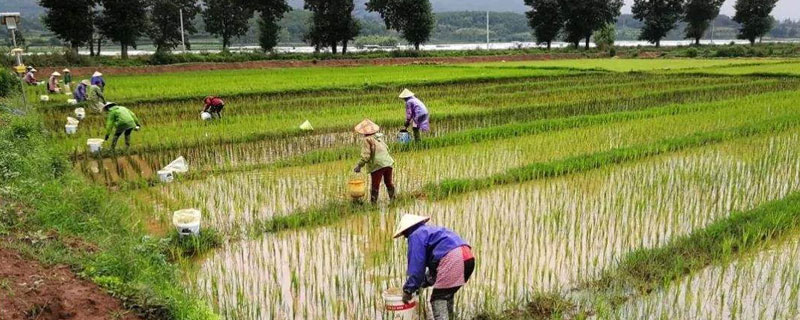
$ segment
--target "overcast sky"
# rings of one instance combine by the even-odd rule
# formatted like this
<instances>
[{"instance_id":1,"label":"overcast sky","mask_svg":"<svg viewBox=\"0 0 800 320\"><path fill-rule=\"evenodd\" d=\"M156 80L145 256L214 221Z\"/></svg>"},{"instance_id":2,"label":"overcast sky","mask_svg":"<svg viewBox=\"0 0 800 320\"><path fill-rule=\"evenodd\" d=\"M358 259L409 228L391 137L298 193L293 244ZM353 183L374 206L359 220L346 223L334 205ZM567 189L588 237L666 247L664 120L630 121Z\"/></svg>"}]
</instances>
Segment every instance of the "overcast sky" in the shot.
<instances>
[{"instance_id":1,"label":"overcast sky","mask_svg":"<svg viewBox=\"0 0 800 320\"><path fill-rule=\"evenodd\" d=\"M800 0L779 0L772 14L780 20L788 18L795 19L800 19ZM733 16L735 12L732 6L735 4L735 0L726 0L722 8L721 13L726 15ZM626 5L623 9L623 13L630 13L630 6L635 1L631 0L625 0Z\"/></svg>"}]
</instances>

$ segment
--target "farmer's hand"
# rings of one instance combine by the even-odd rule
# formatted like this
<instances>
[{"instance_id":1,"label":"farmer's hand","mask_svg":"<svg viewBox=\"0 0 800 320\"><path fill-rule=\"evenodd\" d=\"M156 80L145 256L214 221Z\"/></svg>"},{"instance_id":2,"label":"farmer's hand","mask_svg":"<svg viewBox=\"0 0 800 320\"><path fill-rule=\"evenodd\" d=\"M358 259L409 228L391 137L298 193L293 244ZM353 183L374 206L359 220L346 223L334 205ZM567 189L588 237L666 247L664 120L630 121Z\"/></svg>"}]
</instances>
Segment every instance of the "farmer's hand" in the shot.
<instances>
[{"instance_id":1,"label":"farmer's hand","mask_svg":"<svg viewBox=\"0 0 800 320\"><path fill-rule=\"evenodd\" d=\"M354 169L353 171L356 173L360 173L362 168L360 165L357 165Z\"/></svg>"},{"instance_id":2,"label":"farmer's hand","mask_svg":"<svg viewBox=\"0 0 800 320\"><path fill-rule=\"evenodd\" d=\"M406 128L406 129L410 126L410 122L408 121L407 120L404 124L404 128Z\"/></svg>"},{"instance_id":3,"label":"farmer's hand","mask_svg":"<svg viewBox=\"0 0 800 320\"><path fill-rule=\"evenodd\" d=\"M408 304L413 298L412 293L406 292L404 292L402 299L402 301L406 304Z\"/></svg>"},{"instance_id":4,"label":"farmer's hand","mask_svg":"<svg viewBox=\"0 0 800 320\"><path fill-rule=\"evenodd\" d=\"M140 126L136 126L135 129L137 131L141 130L140 129Z\"/></svg>"}]
</instances>

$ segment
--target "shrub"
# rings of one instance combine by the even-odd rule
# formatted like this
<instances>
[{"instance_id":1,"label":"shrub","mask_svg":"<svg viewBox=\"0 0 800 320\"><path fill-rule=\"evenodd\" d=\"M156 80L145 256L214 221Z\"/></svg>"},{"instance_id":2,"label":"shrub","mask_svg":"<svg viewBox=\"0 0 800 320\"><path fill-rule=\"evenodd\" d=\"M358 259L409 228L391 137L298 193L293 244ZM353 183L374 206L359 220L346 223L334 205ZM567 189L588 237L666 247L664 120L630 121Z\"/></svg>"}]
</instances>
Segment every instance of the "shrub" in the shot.
<instances>
[{"instance_id":1,"label":"shrub","mask_svg":"<svg viewBox=\"0 0 800 320\"><path fill-rule=\"evenodd\" d=\"M0 71L0 97L6 97L10 95L14 92L18 92L20 89L20 82L18 78L12 73L8 71Z\"/></svg>"}]
</instances>

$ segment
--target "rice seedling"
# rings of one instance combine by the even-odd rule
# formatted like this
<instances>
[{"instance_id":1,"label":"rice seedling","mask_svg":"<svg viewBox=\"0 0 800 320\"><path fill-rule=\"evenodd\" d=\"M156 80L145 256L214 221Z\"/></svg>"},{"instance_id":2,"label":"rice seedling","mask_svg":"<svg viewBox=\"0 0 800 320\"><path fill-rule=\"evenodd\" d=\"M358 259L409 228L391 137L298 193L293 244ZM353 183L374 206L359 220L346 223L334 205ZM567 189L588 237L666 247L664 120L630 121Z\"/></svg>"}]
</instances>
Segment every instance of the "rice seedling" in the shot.
<instances>
[{"instance_id":1,"label":"rice seedling","mask_svg":"<svg viewBox=\"0 0 800 320\"><path fill-rule=\"evenodd\" d=\"M393 242L389 235L397 215L408 212L431 214L435 223L452 227L473 245L479 261L479 280L465 288L461 296L462 317L472 315L481 310L497 310L524 301L533 291L566 288L595 276L632 249L662 245L674 237L687 234L737 210L745 210L800 189L800 154L794 146L800 141L800 131L793 131L772 137L760 136L621 166L494 189L437 202L418 201L409 206L351 219L342 223L322 228L296 230L238 243L231 243L204 263L193 286L195 291L206 296L223 315L249 317L268 315L280 318L380 319L384 316L376 293L403 280L405 246L400 242Z\"/></svg>"},{"instance_id":2,"label":"rice seedling","mask_svg":"<svg viewBox=\"0 0 800 320\"><path fill-rule=\"evenodd\" d=\"M800 243L795 239L750 256L744 256L726 265L712 266L669 287L622 306L618 312L608 318L631 319L702 319L752 319L756 320L777 319L795 319L800 317L800 265L796 264L800 256Z\"/></svg>"},{"instance_id":3,"label":"rice seedling","mask_svg":"<svg viewBox=\"0 0 800 320\"><path fill-rule=\"evenodd\" d=\"M403 166L397 166L397 184L399 189L406 192L421 190L426 184L451 179L486 177L532 163L538 163L609 150L630 145L652 143L668 138L676 138L700 132L731 128L758 121L776 120L783 116L795 116L798 112L794 93L769 94L768 104L762 96L738 101L735 106L720 102L714 107L702 112L623 122L613 126L599 125L507 139L421 151L396 154L395 158ZM352 160L322 163L310 166L278 168L216 176L201 180L155 187L150 193L155 197L163 199L154 211L156 216L164 217L177 207L198 207L209 213L208 218L211 225L223 231L260 221L323 205L331 201L345 200L343 185L351 176ZM452 191L439 190L435 193L447 194Z\"/></svg>"}]
</instances>

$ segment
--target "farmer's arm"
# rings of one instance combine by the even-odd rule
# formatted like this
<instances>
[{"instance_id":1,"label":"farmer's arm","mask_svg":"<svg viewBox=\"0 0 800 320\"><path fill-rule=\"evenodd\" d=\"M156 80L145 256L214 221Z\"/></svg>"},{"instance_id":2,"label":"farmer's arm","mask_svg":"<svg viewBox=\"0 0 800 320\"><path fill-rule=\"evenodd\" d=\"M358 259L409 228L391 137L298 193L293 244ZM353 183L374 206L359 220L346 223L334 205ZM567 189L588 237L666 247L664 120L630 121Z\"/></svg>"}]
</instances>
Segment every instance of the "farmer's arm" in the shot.
<instances>
[{"instance_id":1,"label":"farmer's arm","mask_svg":"<svg viewBox=\"0 0 800 320\"><path fill-rule=\"evenodd\" d=\"M136 126L141 126L140 122L138 118L135 113L134 114L131 110L131 115L134 121Z\"/></svg>"},{"instance_id":2,"label":"farmer's arm","mask_svg":"<svg viewBox=\"0 0 800 320\"><path fill-rule=\"evenodd\" d=\"M420 289L420 288L425 281L425 262L426 250L424 240L422 237L410 237L408 243L409 246L408 251L408 264L407 275L408 277L403 287L404 292L408 293L412 293Z\"/></svg>"},{"instance_id":3,"label":"farmer's arm","mask_svg":"<svg viewBox=\"0 0 800 320\"><path fill-rule=\"evenodd\" d=\"M368 163L372 157L372 149L370 144L367 139L364 139L364 144L362 145L361 154L361 159L358 164L359 167L362 167Z\"/></svg>"},{"instance_id":4,"label":"farmer's arm","mask_svg":"<svg viewBox=\"0 0 800 320\"><path fill-rule=\"evenodd\" d=\"M115 127L115 113L111 112L108 116L107 118L106 127L106 135L107 137L112 134L113 131Z\"/></svg>"}]
</instances>

